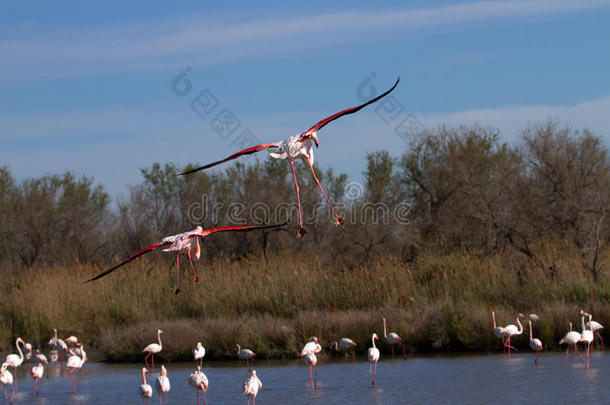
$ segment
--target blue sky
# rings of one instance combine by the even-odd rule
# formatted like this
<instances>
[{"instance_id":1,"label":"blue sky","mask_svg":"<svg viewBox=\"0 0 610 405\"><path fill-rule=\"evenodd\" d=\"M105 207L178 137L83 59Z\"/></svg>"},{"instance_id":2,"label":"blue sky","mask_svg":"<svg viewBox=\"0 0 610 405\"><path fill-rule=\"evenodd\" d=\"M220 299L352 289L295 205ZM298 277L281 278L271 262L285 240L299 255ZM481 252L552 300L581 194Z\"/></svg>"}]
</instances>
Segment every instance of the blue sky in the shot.
<instances>
[{"instance_id":1,"label":"blue sky","mask_svg":"<svg viewBox=\"0 0 610 405\"><path fill-rule=\"evenodd\" d=\"M71 170L80 175L92 176L116 196L141 180L139 169L155 162L204 163L227 156L249 138L239 136L244 129L262 142L276 141L300 132L330 114L359 103L369 83L379 92L391 86L398 75L402 78L389 105L374 106L332 123L319 133L320 147L315 156L320 166L346 172L357 181L364 167L364 153L385 148L398 157L407 144L396 132L400 121L414 118L425 127L479 123L498 127L507 141L516 141L519 129L550 118L566 125L589 128L610 141L610 27L610 1L538 0L499 2L401 1L378 3L350 1L329 5L325 2L253 2L229 3L192 1L169 5L165 2L38 2L36 8L22 2L2 2L0 8L0 163L8 165L17 179ZM240 126L224 139L210 128L214 117L226 108L239 120ZM217 107L202 118L191 107L192 100L204 90L216 100ZM172 80L189 66L190 94L178 97L172 90Z\"/></svg>"}]
</instances>

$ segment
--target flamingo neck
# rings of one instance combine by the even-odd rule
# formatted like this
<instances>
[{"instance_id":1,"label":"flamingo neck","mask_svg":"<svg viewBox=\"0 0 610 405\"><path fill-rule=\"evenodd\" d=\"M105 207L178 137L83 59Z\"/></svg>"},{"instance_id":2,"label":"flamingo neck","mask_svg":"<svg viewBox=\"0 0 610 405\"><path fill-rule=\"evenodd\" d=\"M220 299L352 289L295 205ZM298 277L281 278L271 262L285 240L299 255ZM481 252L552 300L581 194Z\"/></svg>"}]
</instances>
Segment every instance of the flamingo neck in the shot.
<instances>
[{"instance_id":1,"label":"flamingo neck","mask_svg":"<svg viewBox=\"0 0 610 405\"><path fill-rule=\"evenodd\" d=\"M592 317L593 316L589 315L589 328L591 332L593 332Z\"/></svg>"},{"instance_id":2,"label":"flamingo neck","mask_svg":"<svg viewBox=\"0 0 610 405\"><path fill-rule=\"evenodd\" d=\"M495 314L492 310L492 313L493 324L494 330L497 326L496 323Z\"/></svg>"},{"instance_id":3,"label":"flamingo neck","mask_svg":"<svg viewBox=\"0 0 610 405\"><path fill-rule=\"evenodd\" d=\"M159 346L162 347L162 343L160 335L162 334L160 333L162 332L158 331L158 338Z\"/></svg>"},{"instance_id":4,"label":"flamingo neck","mask_svg":"<svg viewBox=\"0 0 610 405\"><path fill-rule=\"evenodd\" d=\"M519 329L517 333L518 334L522 334L523 330L523 327L519 319L519 317L517 317L517 323L519 327Z\"/></svg>"},{"instance_id":5,"label":"flamingo neck","mask_svg":"<svg viewBox=\"0 0 610 405\"><path fill-rule=\"evenodd\" d=\"M145 385L146 385L146 382L145 371L143 368L142 373L142 384Z\"/></svg>"},{"instance_id":6,"label":"flamingo neck","mask_svg":"<svg viewBox=\"0 0 610 405\"><path fill-rule=\"evenodd\" d=\"M386 325L386 320L387 319L383 318L384 328L384 338L387 338ZM374 346L374 341L373 344Z\"/></svg>"},{"instance_id":7,"label":"flamingo neck","mask_svg":"<svg viewBox=\"0 0 610 405\"><path fill-rule=\"evenodd\" d=\"M532 325L531 319L529 322L529 333L530 341L533 340Z\"/></svg>"},{"instance_id":8,"label":"flamingo neck","mask_svg":"<svg viewBox=\"0 0 610 405\"><path fill-rule=\"evenodd\" d=\"M373 348L376 348L374 335L372 338L372 344Z\"/></svg>"},{"instance_id":9,"label":"flamingo neck","mask_svg":"<svg viewBox=\"0 0 610 405\"><path fill-rule=\"evenodd\" d=\"M586 331L584 317L584 315L582 315L581 318L582 328L583 332Z\"/></svg>"},{"instance_id":10,"label":"flamingo neck","mask_svg":"<svg viewBox=\"0 0 610 405\"><path fill-rule=\"evenodd\" d=\"M17 349L19 354L19 356L22 362L23 362L24 358L24 356L21 349L19 345L19 339L17 339L16 342Z\"/></svg>"},{"instance_id":11,"label":"flamingo neck","mask_svg":"<svg viewBox=\"0 0 610 405\"><path fill-rule=\"evenodd\" d=\"M241 348L239 344L236 345L237 350L237 354L239 354L241 350Z\"/></svg>"}]
</instances>

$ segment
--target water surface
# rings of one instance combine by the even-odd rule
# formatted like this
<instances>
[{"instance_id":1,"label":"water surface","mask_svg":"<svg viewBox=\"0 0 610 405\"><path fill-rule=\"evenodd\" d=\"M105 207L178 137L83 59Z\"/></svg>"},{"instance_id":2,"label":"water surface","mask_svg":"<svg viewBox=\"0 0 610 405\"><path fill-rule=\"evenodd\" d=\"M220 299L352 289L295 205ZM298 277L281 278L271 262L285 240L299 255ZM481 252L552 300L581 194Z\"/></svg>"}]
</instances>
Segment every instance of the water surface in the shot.
<instances>
[{"instance_id":1,"label":"water surface","mask_svg":"<svg viewBox=\"0 0 610 405\"><path fill-rule=\"evenodd\" d=\"M264 387L257 397L257 404L407 404L412 403L499 404L592 402L603 403L610 400L610 354L602 352L591 353L591 368L587 370L583 362L572 355L566 365L562 354L547 354L542 357L539 366L534 366L532 354L518 353L508 360L502 355L442 357L426 357L380 361L377 368L377 386L371 386L368 363L361 361L355 365L348 360L320 359L318 381L316 388L310 386L308 372L302 361L256 361L255 367ZM32 365L27 363L19 369L20 390L16 395L14 404L142 404L137 390L141 382L141 364L125 364L88 363L78 378L78 393L69 393L67 373L58 363L47 366L43 380L39 384L41 395L36 399L32 380L27 376ZM247 403L240 389L247 376L246 368L236 362L204 362L204 370L210 382L207 398L208 404ZM193 369L192 363L161 363L166 366L171 383L168 404L196 404L196 393L186 382ZM148 376L148 382L153 388L159 365L155 364L155 376ZM154 393L150 404L158 404L158 397Z\"/></svg>"}]
</instances>

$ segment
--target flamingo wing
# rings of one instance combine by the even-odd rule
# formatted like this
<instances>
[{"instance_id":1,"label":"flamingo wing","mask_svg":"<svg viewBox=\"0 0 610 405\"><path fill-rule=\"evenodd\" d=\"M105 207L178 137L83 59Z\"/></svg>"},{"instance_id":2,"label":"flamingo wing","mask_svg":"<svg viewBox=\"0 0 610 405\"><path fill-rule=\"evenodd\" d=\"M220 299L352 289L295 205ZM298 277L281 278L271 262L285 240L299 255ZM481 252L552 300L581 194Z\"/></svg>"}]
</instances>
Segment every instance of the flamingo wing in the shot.
<instances>
[{"instance_id":1,"label":"flamingo wing","mask_svg":"<svg viewBox=\"0 0 610 405\"><path fill-rule=\"evenodd\" d=\"M164 242L162 243L156 243L149 246L139 251L133 255L107 270L84 282L85 283L96 280L107 275L115 270L137 258L145 254L153 251L161 247L171 244L170 242Z\"/></svg>"},{"instance_id":2,"label":"flamingo wing","mask_svg":"<svg viewBox=\"0 0 610 405\"><path fill-rule=\"evenodd\" d=\"M287 223L286 221L285 223L276 225L252 226L233 226L213 228L207 229L200 232L195 232L189 237L194 237L198 236L203 238L213 233L218 232L249 232L255 230L270 229L279 228L286 225Z\"/></svg>"},{"instance_id":3,"label":"flamingo wing","mask_svg":"<svg viewBox=\"0 0 610 405\"><path fill-rule=\"evenodd\" d=\"M374 103L387 95L394 90L399 82L400 78L398 78L393 86L388 90L382 94L358 106L345 109L320 121L313 126L305 132L305 135L308 135L319 130L325 126L329 123L345 115L352 114L373 103Z\"/></svg>"},{"instance_id":4,"label":"flamingo wing","mask_svg":"<svg viewBox=\"0 0 610 405\"><path fill-rule=\"evenodd\" d=\"M180 173L179 175L184 175L196 172L202 170L210 168L220 164L237 158L243 155L251 154L270 148L274 147L278 147L276 143L269 143L265 144L262 144L251 147L238 152L226 158L203 166Z\"/></svg>"}]
</instances>

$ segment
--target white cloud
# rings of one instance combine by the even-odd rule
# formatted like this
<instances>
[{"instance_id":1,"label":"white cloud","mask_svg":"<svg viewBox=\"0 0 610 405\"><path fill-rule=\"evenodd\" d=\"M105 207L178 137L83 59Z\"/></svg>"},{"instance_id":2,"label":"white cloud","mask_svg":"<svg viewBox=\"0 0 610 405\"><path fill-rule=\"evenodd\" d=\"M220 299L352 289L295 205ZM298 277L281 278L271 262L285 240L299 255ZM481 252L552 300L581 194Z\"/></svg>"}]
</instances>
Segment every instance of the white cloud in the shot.
<instances>
[{"instance_id":1,"label":"white cloud","mask_svg":"<svg viewBox=\"0 0 610 405\"><path fill-rule=\"evenodd\" d=\"M505 2L486 1L423 9L362 10L298 17L283 16L242 21L218 22L208 16L189 17L178 20L151 22L144 24L89 29L85 32L78 30L68 30L61 32L46 32L27 36L20 29L13 33L8 27L4 40L0 41L0 55L11 55L0 66L0 80L15 80L33 76L40 77L42 65L45 74L63 74L134 69L157 69L176 65L176 58L185 58L194 65L207 65L294 52L326 45L360 41L397 32L405 32L431 27L522 16L545 15L595 9L610 6L609 0L536 0L530 1L514 0Z\"/></svg>"}]
</instances>

